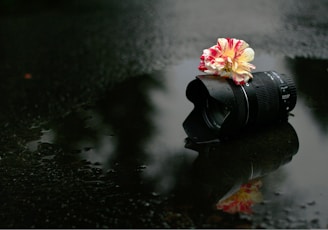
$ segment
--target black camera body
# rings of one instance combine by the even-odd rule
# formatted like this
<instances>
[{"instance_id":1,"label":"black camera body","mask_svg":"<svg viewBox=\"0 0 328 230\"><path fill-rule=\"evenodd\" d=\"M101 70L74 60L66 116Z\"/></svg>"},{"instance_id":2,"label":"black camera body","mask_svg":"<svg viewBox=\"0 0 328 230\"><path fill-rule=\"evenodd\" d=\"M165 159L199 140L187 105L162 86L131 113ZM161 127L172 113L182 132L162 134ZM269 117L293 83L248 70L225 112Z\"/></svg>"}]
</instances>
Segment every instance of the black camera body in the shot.
<instances>
[{"instance_id":1,"label":"black camera body","mask_svg":"<svg viewBox=\"0 0 328 230\"><path fill-rule=\"evenodd\" d=\"M200 75L194 80L189 83L186 90L186 96L195 106L193 110L186 119L183 124L186 133L194 142L199 143L215 141L219 141L238 133L247 127L260 126L274 122L287 120L289 112L295 107L297 98L296 88L292 78L274 71L266 71L253 73L253 79L244 85L236 85L232 80L210 75Z\"/></svg>"}]
</instances>

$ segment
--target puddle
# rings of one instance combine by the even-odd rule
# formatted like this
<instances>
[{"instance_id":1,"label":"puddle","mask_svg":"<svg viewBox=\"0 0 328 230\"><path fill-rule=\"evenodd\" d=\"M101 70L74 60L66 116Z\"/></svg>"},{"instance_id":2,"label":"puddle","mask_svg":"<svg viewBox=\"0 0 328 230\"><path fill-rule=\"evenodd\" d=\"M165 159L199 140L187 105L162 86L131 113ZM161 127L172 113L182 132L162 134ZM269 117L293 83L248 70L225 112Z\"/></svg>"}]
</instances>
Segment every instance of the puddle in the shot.
<instances>
[{"instance_id":1,"label":"puddle","mask_svg":"<svg viewBox=\"0 0 328 230\"><path fill-rule=\"evenodd\" d=\"M89 1L35 1L24 4L20 1L2 1L0 21L2 32L0 66L2 78L0 103L2 111L0 115L0 228L11 228L218 228L328 228L328 185L324 179L327 174L328 96L326 88L328 84L327 71L328 61L310 57L327 57L327 4L322 1L272 1L254 0L252 5L245 1L185 1ZM186 86L200 73L197 69L199 52L207 44L211 44L218 37L233 37L246 39L256 51L256 71L274 70L293 77L298 88L298 102L286 126L276 127L263 133L259 130L229 144L213 143L196 147L187 140L182 124L193 108L193 104L185 97Z\"/></svg>"},{"instance_id":2,"label":"puddle","mask_svg":"<svg viewBox=\"0 0 328 230\"><path fill-rule=\"evenodd\" d=\"M262 135L263 139L257 138L255 134L237 144L219 146L220 151L213 154L213 158L204 159L202 153L185 147L186 135L181 124L193 108L193 104L185 96L186 85L200 73L197 69L199 59L182 60L176 65L151 75L139 76L127 80L110 90L97 102L77 108L63 118L48 124L39 140L35 140L26 144L29 150L36 153L40 144L47 143L76 153L79 159L96 164L105 172L114 172L123 168L128 172L135 172L132 177L129 173L124 177L126 188L133 190L136 183L146 185L148 191L157 196L171 196L175 194L178 199L195 199L195 195L203 194L202 185L207 180L205 188L214 185L216 201L225 199L239 190L240 186L255 178L261 178L261 202L253 203L251 215L241 214L242 219L250 220L253 227L274 228L303 228L311 227L318 228L327 226L328 207L326 202L328 197L328 186L324 181L324 177L328 172L326 165L328 161L327 117L328 97L325 90L328 61L301 59L292 59L282 56L274 56L263 53L259 53L254 61L258 71L272 70L294 77L298 90L297 104L289 120L289 129L281 128L270 134ZM249 163L244 158L256 153L265 160L253 161ZM319 80L315 83L308 79L309 74L317 76ZM49 161L53 161L54 155L43 158ZM120 97L122 92L129 92L129 96ZM312 66L309 73L303 71L308 66ZM290 130L295 133L294 137L288 135ZM287 151L292 144L294 151ZM197 186L192 175L196 175ZM254 164L259 164L256 172ZM195 164L198 168L198 175L195 170ZM204 205L207 200L202 200Z\"/></svg>"}]
</instances>

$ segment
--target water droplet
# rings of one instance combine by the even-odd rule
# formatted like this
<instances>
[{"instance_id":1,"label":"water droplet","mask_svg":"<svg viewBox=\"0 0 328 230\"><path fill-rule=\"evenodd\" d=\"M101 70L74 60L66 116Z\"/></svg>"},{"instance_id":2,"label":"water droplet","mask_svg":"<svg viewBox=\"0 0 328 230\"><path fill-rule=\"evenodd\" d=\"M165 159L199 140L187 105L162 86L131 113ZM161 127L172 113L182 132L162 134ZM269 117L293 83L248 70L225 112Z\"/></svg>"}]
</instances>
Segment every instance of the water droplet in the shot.
<instances>
[{"instance_id":1,"label":"water droplet","mask_svg":"<svg viewBox=\"0 0 328 230\"><path fill-rule=\"evenodd\" d=\"M283 194L279 191L275 191L274 194L274 195L279 196Z\"/></svg>"},{"instance_id":2,"label":"water droplet","mask_svg":"<svg viewBox=\"0 0 328 230\"><path fill-rule=\"evenodd\" d=\"M316 202L314 201L310 201L312 202L308 202L307 205L312 206L316 204Z\"/></svg>"}]
</instances>

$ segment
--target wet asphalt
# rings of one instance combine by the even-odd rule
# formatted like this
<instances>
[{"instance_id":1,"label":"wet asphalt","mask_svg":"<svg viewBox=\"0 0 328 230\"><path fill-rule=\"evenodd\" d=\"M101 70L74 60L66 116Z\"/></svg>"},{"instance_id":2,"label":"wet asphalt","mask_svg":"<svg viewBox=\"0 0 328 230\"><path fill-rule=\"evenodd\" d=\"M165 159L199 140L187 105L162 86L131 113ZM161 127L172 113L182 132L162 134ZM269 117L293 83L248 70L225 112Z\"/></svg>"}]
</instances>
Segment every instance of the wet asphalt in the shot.
<instances>
[{"instance_id":1,"label":"wet asphalt","mask_svg":"<svg viewBox=\"0 0 328 230\"><path fill-rule=\"evenodd\" d=\"M328 58L328 0L309 1L227 0L184 1L180 0L110 1L40 1L0 0L0 90L2 94L0 101L0 228L328 228L327 210L328 186L325 180L327 156L328 110L327 78ZM291 75L297 86L299 100L287 125L253 133L230 144L200 149L185 141L187 136L182 127L183 122L194 106L185 96L186 85L199 73L197 67L202 50L213 45L218 37L233 37L246 40L256 53L254 62L258 71L272 70ZM229 214L214 208L213 203L235 187L239 186L255 175L263 179L263 201L254 206L253 214Z\"/></svg>"}]
</instances>

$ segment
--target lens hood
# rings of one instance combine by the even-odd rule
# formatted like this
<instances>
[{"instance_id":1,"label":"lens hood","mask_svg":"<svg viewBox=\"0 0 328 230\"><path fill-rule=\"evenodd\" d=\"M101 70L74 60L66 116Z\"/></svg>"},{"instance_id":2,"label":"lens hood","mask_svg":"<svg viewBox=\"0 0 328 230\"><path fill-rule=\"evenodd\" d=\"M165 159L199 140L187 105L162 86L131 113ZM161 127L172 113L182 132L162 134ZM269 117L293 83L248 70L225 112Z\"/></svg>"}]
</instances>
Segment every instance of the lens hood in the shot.
<instances>
[{"instance_id":1,"label":"lens hood","mask_svg":"<svg viewBox=\"0 0 328 230\"><path fill-rule=\"evenodd\" d=\"M186 119L183 124L184 129L189 137L193 138L195 142L207 142L218 141L222 134L228 135L232 133L237 129L245 124L245 120L247 109L243 91L241 87L234 85L234 82L230 79L218 78L217 76L205 75L200 75L188 84L186 91L186 96L195 106L193 110ZM214 100L216 105L226 112L230 116L225 116L221 122L220 129L210 128L208 123L204 117L204 110L208 109L208 104L209 100Z\"/></svg>"}]
</instances>

